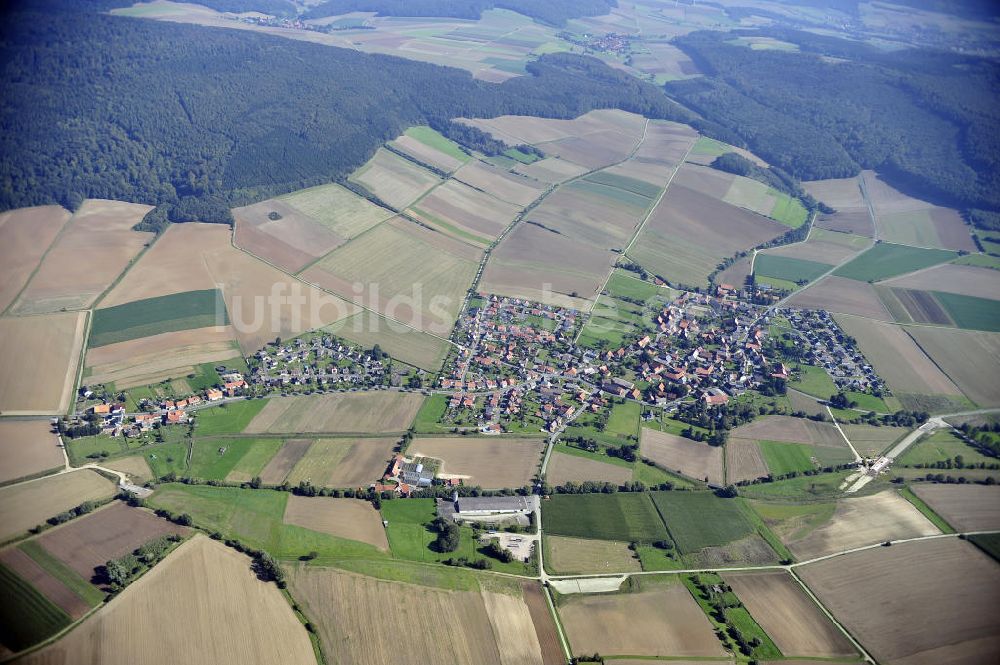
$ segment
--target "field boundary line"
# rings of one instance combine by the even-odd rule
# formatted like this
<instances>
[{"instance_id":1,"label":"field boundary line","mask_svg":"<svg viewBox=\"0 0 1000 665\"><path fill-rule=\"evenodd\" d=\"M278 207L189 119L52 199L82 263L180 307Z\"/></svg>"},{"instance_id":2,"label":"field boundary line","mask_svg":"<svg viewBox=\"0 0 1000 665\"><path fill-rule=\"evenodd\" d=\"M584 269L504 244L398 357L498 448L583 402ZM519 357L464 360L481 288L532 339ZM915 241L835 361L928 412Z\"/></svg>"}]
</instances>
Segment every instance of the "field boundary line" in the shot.
<instances>
[{"instance_id":1,"label":"field boundary line","mask_svg":"<svg viewBox=\"0 0 1000 665\"><path fill-rule=\"evenodd\" d=\"M815 604L852 644L867 662L872 663L878 663L860 643L833 615L797 574L789 567L789 573L792 577Z\"/></svg>"},{"instance_id":2,"label":"field boundary line","mask_svg":"<svg viewBox=\"0 0 1000 665\"><path fill-rule=\"evenodd\" d=\"M550 587L547 584L542 586L551 615L555 624L566 661L568 662L572 660L572 652L570 644L566 635L551 595Z\"/></svg>"},{"instance_id":3,"label":"field boundary line","mask_svg":"<svg viewBox=\"0 0 1000 665\"><path fill-rule=\"evenodd\" d=\"M89 339L91 335L94 316L93 310L85 310L84 330L82 343L78 358L78 364L74 379L72 392L69 398L70 403L67 406L66 415L76 415L76 397L84 379L85 365L86 358L89 345Z\"/></svg>"},{"instance_id":4,"label":"field boundary line","mask_svg":"<svg viewBox=\"0 0 1000 665\"><path fill-rule=\"evenodd\" d=\"M0 312L0 316L6 316L10 315L10 311L17 303L39 270L45 259L53 248L64 234L76 216L76 211L70 211L61 205L59 206L71 213L70 216L62 226L56 235L41 256L38 262L28 276L24 283L4 310Z\"/></svg>"},{"instance_id":5,"label":"field boundary line","mask_svg":"<svg viewBox=\"0 0 1000 665\"><path fill-rule=\"evenodd\" d=\"M130 272L139 262L143 257L159 240L165 233L165 229L164 232L156 233L152 239L148 242L136 256L131 259L129 263L119 274L104 291L100 293L91 305L89 309L96 310L103 301L110 293Z\"/></svg>"},{"instance_id":6,"label":"field boundary line","mask_svg":"<svg viewBox=\"0 0 1000 665\"><path fill-rule=\"evenodd\" d=\"M830 405L824 405L834 425L855 456L855 462L861 462L862 458L840 426L840 425L829 406Z\"/></svg>"}]
</instances>

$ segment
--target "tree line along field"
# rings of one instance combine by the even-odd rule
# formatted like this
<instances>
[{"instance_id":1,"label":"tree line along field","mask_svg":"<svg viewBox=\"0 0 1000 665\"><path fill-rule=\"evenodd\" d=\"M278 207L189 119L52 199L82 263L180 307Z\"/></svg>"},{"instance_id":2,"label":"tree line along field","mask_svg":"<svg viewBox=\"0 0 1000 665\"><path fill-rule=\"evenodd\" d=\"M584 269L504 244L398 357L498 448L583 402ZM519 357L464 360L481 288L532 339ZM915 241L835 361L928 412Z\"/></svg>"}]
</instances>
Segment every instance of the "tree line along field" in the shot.
<instances>
[{"instance_id":1,"label":"tree line along field","mask_svg":"<svg viewBox=\"0 0 1000 665\"><path fill-rule=\"evenodd\" d=\"M5 542L56 515L75 507L83 502L106 499L114 495L117 486L99 474L91 470L84 469L34 480L8 487L0 488L0 542Z\"/></svg>"}]
</instances>

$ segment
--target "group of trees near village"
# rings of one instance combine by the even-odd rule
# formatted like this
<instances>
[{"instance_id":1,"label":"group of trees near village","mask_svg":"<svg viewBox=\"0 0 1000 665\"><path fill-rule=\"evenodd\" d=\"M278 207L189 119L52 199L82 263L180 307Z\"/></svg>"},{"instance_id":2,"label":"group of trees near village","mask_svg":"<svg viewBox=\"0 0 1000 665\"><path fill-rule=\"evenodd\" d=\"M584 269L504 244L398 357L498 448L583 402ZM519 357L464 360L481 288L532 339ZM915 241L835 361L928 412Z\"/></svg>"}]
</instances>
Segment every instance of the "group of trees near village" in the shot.
<instances>
[{"instance_id":1,"label":"group of trees near village","mask_svg":"<svg viewBox=\"0 0 1000 665\"><path fill-rule=\"evenodd\" d=\"M656 118L687 120L689 115L654 86L607 67L596 59L567 54L546 55L528 66L529 75L498 84L475 80L467 71L245 32L113 16L96 12L116 2L104 0L93 5L62 0L41 0L10 11L0 29L0 91L0 210L56 202L73 209L85 198L98 197L166 205L161 215L172 220L230 221L228 208L304 187L342 179L368 159L380 145L416 123L444 127L454 117L489 117L506 114L572 118L595 108L615 107Z\"/></svg>"},{"instance_id":2,"label":"group of trees near village","mask_svg":"<svg viewBox=\"0 0 1000 665\"><path fill-rule=\"evenodd\" d=\"M854 176L863 168L879 169L899 189L967 209L1000 210L1000 70L992 63L979 58L924 49L884 52L866 44L785 29L740 32L771 37L797 44L801 52L751 49L732 43L733 33L701 31L677 38L675 42L708 76L666 84L667 93L706 119L694 124L723 141L745 146L795 178L805 180Z\"/></svg>"}]
</instances>

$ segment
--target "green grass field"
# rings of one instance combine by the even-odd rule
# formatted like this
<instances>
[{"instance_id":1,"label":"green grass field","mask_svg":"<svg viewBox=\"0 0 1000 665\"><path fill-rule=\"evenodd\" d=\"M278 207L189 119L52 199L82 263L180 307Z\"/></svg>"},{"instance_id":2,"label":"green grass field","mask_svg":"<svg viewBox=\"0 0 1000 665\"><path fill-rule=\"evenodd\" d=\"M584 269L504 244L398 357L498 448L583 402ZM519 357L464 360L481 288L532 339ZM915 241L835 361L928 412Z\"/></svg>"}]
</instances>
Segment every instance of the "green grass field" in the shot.
<instances>
[{"instance_id":1,"label":"green grass field","mask_svg":"<svg viewBox=\"0 0 1000 665\"><path fill-rule=\"evenodd\" d=\"M811 476L804 476L768 483L755 484L740 488L740 496L757 499L792 500L826 500L840 496L842 492L838 487L851 472L847 470Z\"/></svg>"},{"instance_id":2,"label":"green grass field","mask_svg":"<svg viewBox=\"0 0 1000 665\"><path fill-rule=\"evenodd\" d=\"M463 162L468 160L469 156L460 148L458 144L445 137L428 126L415 126L408 128L405 132L406 135L426 145Z\"/></svg>"},{"instance_id":3,"label":"green grass field","mask_svg":"<svg viewBox=\"0 0 1000 665\"><path fill-rule=\"evenodd\" d=\"M844 392L849 400L856 402L856 409L860 409L866 411L874 411L880 413L887 413L893 410L888 407L883 399L870 394L851 391Z\"/></svg>"},{"instance_id":4,"label":"green grass field","mask_svg":"<svg viewBox=\"0 0 1000 665\"><path fill-rule=\"evenodd\" d=\"M229 322L221 292L215 288L210 290L193 291L146 299L95 311L89 343L92 348L167 332L179 331L219 325L227 325Z\"/></svg>"},{"instance_id":5,"label":"green grass field","mask_svg":"<svg viewBox=\"0 0 1000 665\"><path fill-rule=\"evenodd\" d=\"M637 402L631 401L627 401L621 404L614 404L609 417L605 431L612 434L626 436L637 437L641 410L641 405Z\"/></svg>"},{"instance_id":6,"label":"green grass field","mask_svg":"<svg viewBox=\"0 0 1000 665\"><path fill-rule=\"evenodd\" d=\"M514 148L504 151L503 155L522 164L531 164L540 159L537 155L526 153Z\"/></svg>"},{"instance_id":7,"label":"green grass field","mask_svg":"<svg viewBox=\"0 0 1000 665\"><path fill-rule=\"evenodd\" d=\"M186 459L187 453L187 446L182 443L168 443L155 445L142 450L142 455L146 460L155 478L161 478L169 473L173 473L180 477L185 476L187 469Z\"/></svg>"},{"instance_id":8,"label":"green grass field","mask_svg":"<svg viewBox=\"0 0 1000 665\"><path fill-rule=\"evenodd\" d=\"M798 283L799 280L812 281L828 271L832 266L827 264L789 257L764 254L758 254L754 261L754 274Z\"/></svg>"},{"instance_id":9,"label":"green grass field","mask_svg":"<svg viewBox=\"0 0 1000 665\"><path fill-rule=\"evenodd\" d=\"M234 434L242 432L250 422L261 410L268 401L265 399L254 399L233 402L196 412L196 435L205 436L219 434Z\"/></svg>"},{"instance_id":10,"label":"green grass field","mask_svg":"<svg viewBox=\"0 0 1000 665\"><path fill-rule=\"evenodd\" d=\"M722 499L709 492L656 492L651 494L654 503L669 526L670 533L682 553L694 553L706 547L721 546L755 533L754 526L745 514L746 510L739 499Z\"/></svg>"},{"instance_id":11,"label":"green grass field","mask_svg":"<svg viewBox=\"0 0 1000 665\"><path fill-rule=\"evenodd\" d=\"M956 252L944 250L918 248L881 242L836 270L834 274L840 276L861 281L878 281L949 261L958 256Z\"/></svg>"},{"instance_id":12,"label":"green grass field","mask_svg":"<svg viewBox=\"0 0 1000 665\"><path fill-rule=\"evenodd\" d=\"M826 400L839 391L827 372L822 367L802 364L799 368L799 378L793 381L789 385L798 391Z\"/></svg>"},{"instance_id":13,"label":"green grass field","mask_svg":"<svg viewBox=\"0 0 1000 665\"><path fill-rule=\"evenodd\" d=\"M758 443L771 474L776 476L783 475L794 471L801 472L814 469L815 466L810 459L813 453L813 449L810 445L769 441L764 440Z\"/></svg>"},{"instance_id":14,"label":"green grass field","mask_svg":"<svg viewBox=\"0 0 1000 665\"><path fill-rule=\"evenodd\" d=\"M1000 332L1000 301L944 292L934 291L933 294L936 300L941 304L958 327L967 329Z\"/></svg>"},{"instance_id":15,"label":"green grass field","mask_svg":"<svg viewBox=\"0 0 1000 665\"><path fill-rule=\"evenodd\" d=\"M808 212L799 200L791 197L784 193L771 189L769 193L776 197L776 202L771 212L768 216L780 223L795 229L801 227L808 220Z\"/></svg>"},{"instance_id":16,"label":"green grass field","mask_svg":"<svg viewBox=\"0 0 1000 665\"><path fill-rule=\"evenodd\" d=\"M448 428L438 423L446 412L449 396L442 394L434 394L427 398L421 406L415 418L413 426L414 431L421 433L434 433L444 431Z\"/></svg>"},{"instance_id":17,"label":"green grass field","mask_svg":"<svg viewBox=\"0 0 1000 665\"><path fill-rule=\"evenodd\" d=\"M283 518L289 493L279 491L176 484L167 484L160 487L147 503L154 508L163 508L179 514L188 513L197 525L211 531L217 531L227 538L235 538L255 548L262 549L279 558L294 559L315 551L319 554L317 561L327 561L348 558L376 558L386 556L376 548L368 544L337 537L284 523Z\"/></svg>"},{"instance_id":18,"label":"green grass field","mask_svg":"<svg viewBox=\"0 0 1000 665\"><path fill-rule=\"evenodd\" d=\"M609 494L554 495L542 504L544 530L548 534L608 540L648 542L669 539L668 533L648 493L618 493Z\"/></svg>"},{"instance_id":19,"label":"green grass field","mask_svg":"<svg viewBox=\"0 0 1000 665\"><path fill-rule=\"evenodd\" d=\"M282 441L278 439L248 439L241 438L215 439L204 439L198 438L193 445L190 466L188 472L191 477L209 480L225 480L230 473L237 471L252 477L259 474L268 461L275 455L282 445Z\"/></svg>"},{"instance_id":20,"label":"green grass field","mask_svg":"<svg viewBox=\"0 0 1000 665\"><path fill-rule=\"evenodd\" d=\"M902 465L912 466L917 465L932 465L938 462L945 462L953 459L957 456L961 456L964 464L974 464L996 462L995 458L987 457L969 445L951 430L939 430L923 438L907 449L898 461Z\"/></svg>"},{"instance_id":21,"label":"green grass field","mask_svg":"<svg viewBox=\"0 0 1000 665\"><path fill-rule=\"evenodd\" d=\"M52 603L27 582L7 567L0 565L0 595L4 600L0 605L0 643L16 652L38 643L55 634L70 623L71 619L63 610Z\"/></svg>"},{"instance_id":22,"label":"green grass field","mask_svg":"<svg viewBox=\"0 0 1000 665\"><path fill-rule=\"evenodd\" d=\"M646 301L660 295L668 297L673 293L668 289L662 288L634 277L627 271L616 269L610 277L606 287L609 294L614 297L626 297Z\"/></svg>"}]
</instances>

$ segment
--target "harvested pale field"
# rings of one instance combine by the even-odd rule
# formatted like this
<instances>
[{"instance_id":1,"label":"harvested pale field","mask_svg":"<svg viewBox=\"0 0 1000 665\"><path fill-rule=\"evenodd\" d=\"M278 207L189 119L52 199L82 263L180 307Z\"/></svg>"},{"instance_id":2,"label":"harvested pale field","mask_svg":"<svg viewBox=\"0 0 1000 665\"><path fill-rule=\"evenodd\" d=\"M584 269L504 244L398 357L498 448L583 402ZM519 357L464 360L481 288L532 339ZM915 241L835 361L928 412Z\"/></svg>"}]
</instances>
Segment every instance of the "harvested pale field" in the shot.
<instances>
[{"instance_id":1,"label":"harvested pale field","mask_svg":"<svg viewBox=\"0 0 1000 665\"><path fill-rule=\"evenodd\" d=\"M612 130L591 132L580 136L569 137L546 143L541 146L545 153L579 165L591 170L603 168L626 159L641 139L641 127L638 133L628 133Z\"/></svg>"},{"instance_id":2,"label":"harvested pale field","mask_svg":"<svg viewBox=\"0 0 1000 665\"><path fill-rule=\"evenodd\" d=\"M151 512L138 508L133 508L120 501L115 501L110 505L45 533L37 538L37 542L47 551L75 571L85 580L90 580L97 575L97 569L108 561L128 554L149 541L170 534L187 535L190 530L158 517Z\"/></svg>"},{"instance_id":3,"label":"harvested pale field","mask_svg":"<svg viewBox=\"0 0 1000 665\"><path fill-rule=\"evenodd\" d=\"M48 477L0 489L0 542L22 533L56 515L89 500L103 499L115 495L116 485L94 471L82 470Z\"/></svg>"},{"instance_id":4,"label":"harvested pale field","mask_svg":"<svg viewBox=\"0 0 1000 665\"><path fill-rule=\"evenodd\" d=\"M6 483L16 479L40 474L61 468L64 464L64 458L57 435L52 433L52 426L48 420L14 420L5 418L0 421L0 483Z\"/></svg>"},{"instance_id":5,"label":"harvested pale field","mask_svg":"<svg viewBox=\"0 0 1000 665\"><path fill-rule=\"evenodd\" d=\"M352 238L392 216L392 212L375 204L337 184L329 184L297 191L278 198L290 206L324 226L338 236L345 238Z\"/></svg>"},{"instance_id":6,"label":"harvested pale field","mask_svg":"<svg viewBox=\"0 0 1000 665\"><path fill-rule=\"evenodd\" d=\"M653 211L629 252L629 256L636 260L650 271L673 283L702 286L722 259L782 235L787 231L787 227L766 218L730 205L686 187L671 184L660 205Z\"/></svg>"},{"instance_id":7,"label":"harvested pale field","mask_svg":"<svg viewBox=\"0 0 1000 665\"><path fill-rule=\"evenodd\" d=\"M85 333L86 312L63 312L45 315L0 318L0 358L4 359L0 373L0 411L5 415L61 414L69 408L73 396Z\"/></svg>"},{"instance_id":8,"label":"harvested pale field","mask_svg":"<svg viewBox=\"0 0 1000 665\"><path fill-rule=\"evenodd\" d=\"M652 202L649 198L612 186L589 180L580 180L561 187L550 195L526 216L528 223L539 224L552 231L587 243L602 249L608 249L624 246ZM606 176L605 171L593 177Z\"/></svg>"},{"instance_id":9,"label":"harvested pale field","mask_svg":"<svg viewBox=\"0 0 1000 665\"><path fill-rule=\"evenodd\" d=\"M878 427L867 425L855 425L845 424L840 427L861 455L869 457L876 457L909 432L909 428L897 427Z\"/></svg>"},{"instance_id":10,"label":"harvested pale field","mask_svg":"<svg viewBox=\"0 0 1000 665\"><path fill-rule=\"evenodd\" d=\"M437 227L444 233L479 244L488 244L507 228L520 211L520 207L506 203L481 191L450 179L446 184L436 188L412 207L409 213L425 222Z\"/></svg>"},{"instance_id":11,"label":"harvested pale field","mask_svg":"<svg viewBox=\"0 0 1000 665\"><path fill-rule=\"evenodd\" d=\"M812 181L803 181L802 185L806 191L818 200L838 210L859 209L867 207L862 193L859 177L820 180Z\"/></svg>"},{"instance_id":12,"label":"harvested pale field","mask_svg":"<svg viewBox=\"0 0 1000 665\"><path fill-rule=\"evenodd\" d=\"M559 607L559 615L574 654L622 654L642 656L687 656L702 657L721 656L725 654L708 620L684 586L678 580L653 590L634 593L604 594L573 594Z\"/></svg>"},{"instance_id":13,"label":"harvested pale field","mask_svg":"<svg viewBox=\"0 0 1000 665\"><path fill-rule=\"evenodd\" d=\"M836 313L851 314L886 321L893 319L872 285L867 283L833 275L829 275L796 294L788 301L788 305L808 309L820 309Z\"/></svg>"},{"instance_id":14,"label":"harvested pale field","mask_svg":"<svg viewBox=\"0 0 1000 665\"><path fill-rule=\"evenodd\" d=\"M442 182L438 176L408 160L380 147L375 155L363 166L350 176L351 180L363 186L382 201L398 210L404 209L433 187Z\"/></svg>"},{"instance_id":15,"label":"harvested pale field","mask_svg":"<svg viewBox=\"0 0 1000 665\"><path fill-rule=\"evenodd\" d=\"M280 199L273 199L232 210L235 221L234 242L236 246L290 273L296 273L306 265L326 254L347 240Z\"/></svg>"},{"instance_id":16,"label":"harvested pale field","mask_svg":"<svg viewBox=\"0 0 1000 665\"><path fill-rule=\"evenodd\" d=\"M787 394L793 411L801 411L807 415L816 415L820 414L829 416L826 408L822 405L813 397L793 389L788 389Z\"/></svg>"},{"instance_id":17,"label":"harvested pale field","mask_svg":"<svg viewBox=\"0 0 1000 665\"><path fill-rule=\"evenodd\" d=\"M487 489L498 488L514 488L529 485L537 472L546 441L541 438L521 438L491 436L483 437L415 438L407 449L408 456L431 457L442 461L438 474L443 477L461 477L466 485L477 485Z\"/></svg>"},{"instance_id":18,"label":"harvested pale field","mask_svg":"<svg viewBox=\"0 0 1000 665\"><path fill-rule=\"evenodd\" d=\"M686 164L679 168L672 183L686 187L716 199L723 199L738 176L712 168Z\"/></svg>"},{"instance_id":19,"label":"harvested pale field","mask_svg":"<svg viewBox=\"0 0 1000 665\"><path fill-rule=\"evenodd\" d=\"M316 440L310 447L308 451L297 463L287 479L289 483L296 484L303 480L308 480L318 486L342 488L367 486L373 481L381 478L387 466L397 439L391 438L329 439Z\"/></svg>"},{"instance_id":20,"label":"harvested pale field","mask_svg":"<svg viewBox=\"0 0 1000 665\"><path fill-rule=\"evenodd\" d=\"M1000 566L971 544L952 537L930 541L898 544L888 548L880 547L798 568L796 572L832 613L878 662L893 665L965 665L994 663L1000 647L996 618L1000 612Z\"/></svg>"},{"instance_id":21,"label":"harvested pale field","mask_svg":"<svg viewBox=\"0 0 1000 665\"><path fill-rule=\"evenodd\" d=\"M912 197L901 192L890 185L878 174L870 170L864 170L861 175L864 181L868 196L875 210L876 217L881 215L925 209L931 205L927 202Z\"/></svg>"},{"instance_id":22,"label":"harvested pale field","mask_svg":"<svg viewBox=\"0 0 1000 665\"><path fill-rule=\"evenodd\" d=\"M927 356L902 328L896 325L853 316L837 316L836 321L845 332L854 338L865 357L895 392L930 395L937 394L960 395L961 391ZM948 330L949 335L956 335L958 331Z\"/></svg>"},{"instance_id":23,"label":"harvested pale field","mask_svg":"<svg viewBox=\"0 0 1000 665\"><path fill-rule=\"evenodd\" d=\"M154 383L170 378L178 378L194 372L197 365L209 362L218 362L242 356L232 326L214 326L205 328L164 333L88 349L85 364L89 371L85 382L93 384L114 382L117 390Z\"/></svg>"},{"instance_id":24,"label":"harvested pale field","mask_svg":"<svg viewBox=\"0 0 1000 665\"><path fill-rule=\"evenodd\" d=\"M12 547L3 551L0 555L0 563L14 572L38 591L46 598L63 610L74 620L78 619L90 609L90 605L70 588L19 548Z\"/></svg>"},{"instance_id":25,"label":"harvested pale field","mask_svg":"<svg viewBox=\"0 0 1000 665\"><path fill-rule=\"evenodd\" d=\"M958 531L983 531L1000 529L1000 486L933 484L917 484L912 486L913 492Z\"/></svg>"},{"instance_id":26,"label":"harvested pale field","mask_svg":"<svg viewBox=\"0 0 1000 665\"><path fill-rule=\"evenodd\" d=\"M603 573L619 573L642 570L637 556L629 549L629 542L588 539L557 536L545 536L546 553L545 562L548 573L565 575Z\"/></svg>"},{"instance_id":27,"label":"harvested pale field","mask_svg":"<svg viewBox=\"0 0 1000 665\"><path fill-rule=\"evenodd\" d=\"M271 458L261 471L260 477L263 483L273 485L282 484L292 470L307 452L312 445L312 441L307 439L293 439L285 442L276 455Z\"/></svg>"},{"instance_id":28,"label":"harvested pale field","mask_svg":"<svg viewBox=\"0 0 1000 665\"><path fill-rule=\"evenodd\" d=\"M345 245L327 256L304 273L304 278L344 297L363 304L387 317L424 331L444 336L449 334L457 318L462 301L475 276L482 253L480 249L400 218L395 218Z\"/></svg>"},{"instance_id":29,"label":"harvested pale field","mask_svg":"<svg viewBox=\"0 0 1000 665\"><path fill-rule=\"evenodd\" d=\"M633 157L619 164L603 169L603 173L622 176L638 180L662 189L670 179L675 169L675 164L652 159Z\"/></svg>"},{"instance_id":30,"label":"harvested pale field","mask_svg":"<svg viewBox=\"0 0 1000 665\"><path fill-rule=\"evenodd\" d=\"M972 266L949 264L943 264L881 282L890 287L920 290L939 291L995 300L1000 299L1000 271Z\"/></svg>"},{"instance_id":31,"label":"harvested pale field","mask_svg":"<svg viewBox=\"0 0 1000 665\"><path fill-rule=\"evenodd\" d=\"M956 210L929 205L923 209L892 213L877 213L876 218L881 238L888 242L922 247L972 251L977 251L969 228Z\"/></svg>"},{"instance_id":32,"label":"harvested pale field","mask_svg":"<svg viewBox=\"0 0 1000 665\"><path fill-rule=\"evenodd\" d=\"M444 339L407 327L366 310L325 328L327 330L338 336L370 348L377 344L394 359L433 372L439 369L450 347L449 343Z\"/></svg>"},{"instance_id":33,"label":"harvested pale field","mask_svg":"<svg viewBox=\"0 0 1000 665\"><path fill-rule=\"evenodd\" d=\"M488 119L460 119L461 123L476 127L500 140L513 144L539 144L601 131L617 130L638 136L642 134L644 122L642 116L614 109L602 109L588 112L573 119L556 119L528 116L506 115Z\"/></svg>"},{"instance_id":34,"label":"harvested pale field","mask_svg":"<svg viewBox=\"0 0 1000 665\"><path fill-rule=\"evenodd\" d=\"M4 311L14 300L38 265L47 250L71 216L69 212L60 206L52 205L18 209L0 213L0 263L2 274L0 281L0 312Z\"/></svg>"},{"instance_id":35,"label":"harvested pale field","mask_svg":"<svg viewBox=\"0 0 1000 665\"><path fill-rule=\"evenodd\" d=\"M402 152L419 162L426 164L446 172L452 172L464 164L466 160L461 160L434 148L410 136L403 134L389 143L394 148Z\"/></svg>"},{"instance_id":36,"label":"harvested pale field","mask_svg":"<svg viewBox=\"0 0 1000 665\"><path fill-rule=\"evenodd\" d=\"M288 338L348 317L358 311L355 305L302 283L275 268L233 247L230 241L230 230L225 225L187 223L172 225L102 302L102 308L148 298L193 290L219 288L223 291L230 319L243 350L249 354L276 337Z\"/></svg>"},{"instance_id":37,"label":"harvested pale field","mask_svg":"<svg viewBox=\"0 0 1000 665\"><path fill-rule=\"evenodd\" d=\"M539 583L531 580L526 580L521 583L523 597L530 614L541 651L542 665L565 665L565 657L557 628L543 591Z\"/></svg>"},{"instance_id":38,"label":"harvested pale field","mask_svg":"<svg viewBox=\"0 0 1000 665\"><path fill-rule=\"evenodd\" d=\"M731 438L725 445L725 451L726 483L737 483L744 480L752 480L769 475L769 469L756 441L744 439Z\"/></svg>"},{"instance_id":39,"label":"harvested pale field","mask_svg":"<svg viewBox=\"0 0 1000 665\"><path fill-rule=\"evenodd\" d=\"M862 236L835 232L822 229L814 229L807 241L765 250L764 255L782 256L832 265L836 265L850 258L866 248L871 244L869 239Z\"/></svg>"},{"instance_id":40,"label":"harvested pale field","mask_svg":"<svg viewBox=\"0 0 1000 665\"><path fill-rule=\"evenodd\" d=\"M587 172L586 167L553 157L548 157L530 164L519 164L512 169L518 173L543 182L553 184L563 182Z\"/></svg>"},{"instance_id":41,"label":"harvested pale field","mask_svg":"<svg viewBox=\"0 0 1000 665\"><path fill-rule=\"evenodd\" d=\"M284 663L299 665L310 665L316 662L308 635L275 585L258 580L251 571L249 558L203 536L195 536L68 635L52 645L25 658L25 665L136 665L166 665L180 662L242 665Z\"/></svg>"},{"instance_id":42,"label":"harvested pale field","mask_svg":"<svg viewBox=\"0 0 1000 665\"><path fill-rule=\"evenodd\" d=\"M637 163L673 168L680 164L689 153L699 135L689 125L660 120L650 120L647 125L645 139L636 151L631 161ZM759 162L758 158L744 152L745 156Z\"/></svg>"},{"instance_id":43,"label":"harvested pale field","mask_svg":"<svg viewBox=\"0 0 1000 665\"><path fill-rule=\"evenodd\" d=\"M563 485L570 481L580 483L588 480L610 482L620 485L632 479L632 469L628 467L561 452L557 447L550 459L546 472L546 478L549 484L557 486Z\"/></svg>"},{"instance_id":44,"label":"harvested pale field","mask_svg":"<svg viewBox=\"0 0 1000 665\"><path fill-rule=\"evenodd\" d=\"M850 657L857 653L850 642L787 572L762 572L749 574L739 573L724 574L724 579L733 589L753 617L777 645L783 655L822 658Z\"/></svg>"},{"instance_id":45,"label":"harvested pale field","mask_svg":"<svg viewBox=\"0 0 1000 665\"><path fill-rule=\"evenodd\" d=\"M272 398L246 428L245 433L381 433L404 432L410 425L424 400L420 394L389 391L373 391L290 397Z\"/></svg>"},{"instance_id":46,"label":"harvested pale field","mask_svg":"<svg viewBox=\"0 0 1000 665\"><path fill-rule=\"evenodd\" d=\"M521 206L526 206L543 194L547 186L537 181L527 177L509 173L479 161L471 161L454 173L455 179L488 193L504 201Z\"/></svg>"},{"instance_id":47,"label":"harvested pale field","mask_svg":"<svg viewBox=\"0 0 1000 665\"><path fill-rule=\"evenodd\" d=\"M940 369L974 402L983 407L1000 405L1000 387L996 381L1000 373L1000 334L988 332L959 330L921 326L909 326L904 329Z\"/></svg>"},{"instance_id":48,"label":"harvested pale field","mask_svg":"<svg viewBox=\"0 0 1000 665\"><path fill-rule=\"evenodd\" d=\"M153 208L145 205L106 200L88 199L81 205L47 253L15 304L13 311L20 314L54 312L63 309L85 309L114 282L155 234L130 230Z\"/></svg>"},{"instance_id":49,"label":"harvested pale field","mask_svg":"<svg viewBox=\"0 0 1000 665\"><path fill-rule=\"evenodd\" d=\"M532 616L522 597L506 593L491 592L483 590L482 595L487 614L492 625L500 660L503 665L541 665L543 658Z\"/></svg>"},{"instance_id":50,"label":"harvested pale field","mask_svg":"<svg viewBox=\"0 0 1000 665\"><path fill-rule=\"evenodd\" d=\"M290 495L287 501L283 521L287 524L295 525L337 537L368 543L381 550L388 551L388 544L380 513L367 501L352 499L338 499L327 497L307 497Z\"/></svg>"},{"instance_id":51,"label":"harvested pale field","mask_svg":"<svg viewBox=\"0 0 1000 665\"><path fill-rule=\"evenodd\" d=\"M457 591L386 581L331 569L302 566L292 572L290 586L293 595L316 624L325 652L337 655L337 662L346 665L379 665L390 662L406 665L418 665L429 662L468 663L504 665L508 662L541 663L536 636L525 606L507 607L505 603L493 603L492 614L501 609L510 615L503 618L502 626L494 625L486 605L489 592ZM503 645L503 653L507 656L512 648L537 655L529 660L503 660L497 635L505 635L514 622L524 631L518 636L519 646Z\"/></svg>"},{"instance_id":52,"label":"harvested pale field","mask_svg":"<svg viewBox=\"0 0 1000 665\"><path fill-rule=\"evenodd\" d=\"M108 461L102 459L101 466L124 473L133 484L142 484L154 480L153 474L145 458L141 454Z\"/></svg>"},{"instance_id":53,"label":"harvested pale field","mask_svg":"<svg viewBox=\"0 0 1000 665\"><path fill-rule=\"evenodd\" d=\"M874 495L842 499L838 503L833 516L830 521L798 540L787 540L786 544L799 560L803 561L833 553L886 541L938 534L939 530L911 504L892 490L887 490Z\"/></svg>"},{"instance_id":54,"label":"harvested pale field","mask_svg":"<svg viewBox=\"0 0 1000 665\"><path fill-rule=\"evenodd\" d=\"M834 425L805 419L788 416L769 415L756 419L748 424L740 426L731 431L731 436L735 438L788 442L840 447L846 446L845 441Z\"/></svg>"},{"instance_id":55,"label":"harvested pale field","mask_svg":"<svg viewBox=\"0 0 1000 665\"><path fill-rule=\"evenodd\" d=\"M723 448L712 446L675 435L642 427L640 450L642 456L664 468L698 480L721 485L724 481Z\"/></svg>"}]
</instances>

